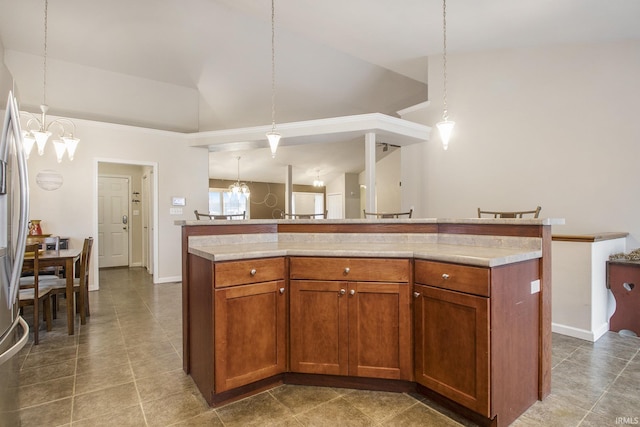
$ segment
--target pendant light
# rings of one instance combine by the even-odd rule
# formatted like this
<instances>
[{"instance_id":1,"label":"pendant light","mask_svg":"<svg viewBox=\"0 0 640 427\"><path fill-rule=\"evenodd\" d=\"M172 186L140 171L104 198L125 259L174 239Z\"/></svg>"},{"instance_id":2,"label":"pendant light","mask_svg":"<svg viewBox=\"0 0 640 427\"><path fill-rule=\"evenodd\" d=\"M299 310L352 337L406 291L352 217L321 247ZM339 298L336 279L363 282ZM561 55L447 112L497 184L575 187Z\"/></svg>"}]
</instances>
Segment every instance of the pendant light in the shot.
<instances>
[{"instance_id":1,"label":"pendant light","mask_svg":"<svg viewBox=\"0 0 640 427\"><path fill-rule=\"evenodd\" d=\"M79 139L74 137L75 129L75 125L71 120L64 118L59 118L48 123L46 116L48 109L46 102L47 53L48 27L48 0L45 0L44 15L44 39L43 72L43 102L40 106L41 114L41 119L30 113L20 112L28 118L23 134L25 154L28 159L34 144L37 145L39 155L43 155L46 144L50 137L53 136L53 142L58 162L61 162L65 152L67 152L69 160L73 160Z\"/></svg>"},{"instance_id":2,"label":"pendant light","mask_svg":"<svg viewBox=\"0 0 640 427\"><path fill-rule=\"evenodd\" d=\"M447 50L446 27L446 0L443 0L443 90L443 115L442 120L436 124L440 134L444 150L447 150L449 141L455 124L455 122L448 119L447 98Z\"/></svg>"},{"instance_id":3,"label":"pendant light","mask_svg":"<svg viewBox=\"0 0 640 427\"><path fill-rule=\"evenodd\" d=\"M240 162L241 156L236 157L237 161L237 181L229 186L228 191L231 194L238 194L240 193L249 196L250 194L250 190L247 184L240 182Z\"/></svg>"},{"instance_id":4,"label":"pendant light","mask_svg":"<svg viewBox=\"0 0 640 427\"><path fill-rule=\"evenodd\" d=\"M275 0L271 0L271 48L272 82L272 127L271 131L266 133L267 138L270 146L272 157L275 158L276 153L281 136L281 134L276 131L275 116Z\"/></svg>"}]
</instances>

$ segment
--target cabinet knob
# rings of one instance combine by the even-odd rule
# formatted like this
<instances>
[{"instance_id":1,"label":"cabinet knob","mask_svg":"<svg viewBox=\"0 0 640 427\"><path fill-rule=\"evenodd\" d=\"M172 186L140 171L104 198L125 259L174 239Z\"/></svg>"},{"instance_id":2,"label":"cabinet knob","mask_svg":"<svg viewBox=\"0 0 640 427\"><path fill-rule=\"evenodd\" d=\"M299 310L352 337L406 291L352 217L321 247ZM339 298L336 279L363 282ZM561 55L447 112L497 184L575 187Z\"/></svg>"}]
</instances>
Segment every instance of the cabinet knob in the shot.
<instances>
[{"instance_id":1,"label":"cabinet knob","mask_svg":"<svg viewBox=\"0 0 640 427\"><path fill-rule=\"evenodd\" d=\"M279 292L280 294L284 294L285 293L285 289L286 288L283 287L279 288Z\"/></svg>"},{"instance_id":2,"label":"cabinet knob","mask_svg":"<svg viewBox=\"0 0 640 427\"><path fill-rule=\"evenodd\" d=\"M349 274L350 270L350 268L349 267L345 267L344 272L345 276L347 274Z\"/></svg>"},{"instance_id":3,"label":"cabinet knob","mask_svg":"<svg viewBox=\"0 0 640 427\"><path fill-rule=\"evenodd\" d=\"M353 289L351 289L350 292L349 292L351 296L355 295L356 291Z\"/></svg>"},{"instance_id":4,"label":"cabinet knob","mask_svg":"<svg viewBox=\"0 0 640 427\"><path fill-rule=\"evenodd\" d=\"M442 276L443 279L446 280L450 278L450 275L446 273L443 273Z\"/></svg>"},{"instance_id":5,"label":"cabinet knob","mask_svg":"<svg viewBox=\"0 0 640 427\"><path fill-rule=\"evenodd\" d=\"M418 298L421 294L418 292L413 292L413 296L416 298Z\"/></svg>"},{"instance_id":6,"label":"cabinet knob","mask_svg":"<svg viewBox=\"0 0 640 427\"><path fill-rule=\"evenodd\" d=\"M257 272L257 270L255 269L251 269L250 274L251 276L255 276Z\"/></svg>"},{"instance_id":7,"label":"cabinet knob","mask_svg":"<svg viewBox=\"0 0 640 427\"><path fill-rule=\"evenodd\" d=\"M345 289L340 289L339 294L341 295L345 295L346 291Z\"/></svg>"}]
</instances>

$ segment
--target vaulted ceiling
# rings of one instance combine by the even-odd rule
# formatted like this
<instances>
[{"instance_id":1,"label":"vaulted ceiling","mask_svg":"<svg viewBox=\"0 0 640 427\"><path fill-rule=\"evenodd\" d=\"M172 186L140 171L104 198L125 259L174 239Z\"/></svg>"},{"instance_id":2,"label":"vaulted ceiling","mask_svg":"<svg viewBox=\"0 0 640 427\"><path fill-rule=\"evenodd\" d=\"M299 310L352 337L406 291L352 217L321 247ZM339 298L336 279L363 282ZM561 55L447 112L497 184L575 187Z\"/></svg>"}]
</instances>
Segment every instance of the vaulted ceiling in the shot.
<instances>
[{"instance_id":1,"label":"vaulted ceiling","mask_svg":"<svg viewBox=\"0 0 640 427\"><path fill-rule=\"evenodd\" d=\"M113 0L102 2L86 0L49 0L48 56L52 59L197 90L199 98L198 131L211 130L268 124L271 120L271 2L266 0ZM276 0L276 79L277 121L286 122L376 112L389 114L427 99L427 57L442 52L442 1L436 0ZM447 6L448 46L451 53L503 48L568 43L600 42L640 38L640 2L636 0L449 0ZM44 0L0 0L0 39L6 51L42 56ZM127 123L127 117L108 117L104 120ZM65 113L79 117L88 115L70 110Z\"/></svg>"}]
</instances>

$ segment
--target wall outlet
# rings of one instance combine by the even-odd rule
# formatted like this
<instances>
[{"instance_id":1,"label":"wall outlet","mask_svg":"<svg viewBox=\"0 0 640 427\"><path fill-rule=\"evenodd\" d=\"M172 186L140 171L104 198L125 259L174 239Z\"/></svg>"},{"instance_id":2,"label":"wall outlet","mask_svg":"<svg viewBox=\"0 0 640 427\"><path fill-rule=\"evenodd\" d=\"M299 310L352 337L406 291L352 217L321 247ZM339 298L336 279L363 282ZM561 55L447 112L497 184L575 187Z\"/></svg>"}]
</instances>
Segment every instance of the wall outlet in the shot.
<instances>
[{"instance_id":1,"label":"wall outlet","mask_svg":"<svg viewBox=\"0 0 640 427\"><path fill-rule=\"evenodd\" d=\"M540 279L531 282L531 294L532 294L540 292Z\"/></svg>"}]
</instances>

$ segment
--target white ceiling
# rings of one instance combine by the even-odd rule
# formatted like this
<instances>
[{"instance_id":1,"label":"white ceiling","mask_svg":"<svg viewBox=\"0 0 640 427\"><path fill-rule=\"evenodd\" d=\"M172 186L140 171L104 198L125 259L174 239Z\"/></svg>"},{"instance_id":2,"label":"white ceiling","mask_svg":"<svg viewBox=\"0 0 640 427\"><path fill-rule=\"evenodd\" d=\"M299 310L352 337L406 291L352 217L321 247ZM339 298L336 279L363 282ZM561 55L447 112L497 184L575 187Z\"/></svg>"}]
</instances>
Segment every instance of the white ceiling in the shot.
<instances>
[{"instance_id":1,"label":"white ceiling","mask_svg":"<svg viewBox=\"0 0 640 427\"><path fill-rule=\"evenodd\" d=\"M269 124L270 120L270 2L265 0L112 0L105 2L86 0L49 0L49 57L73 63L196 89L200 92L200 130L209 130ZM276 0L276 45L278 122L286 122L376 112L390 114L426 99L427 57L442 52L442 2L434 0ZM490 49L568 43L599 42L640 38L640 0L450 0L447 5L448 47L450 53ZM42 56L44 0L0 0L0 39L6 50ZM296 163L303 171L322 169L325 163L337 164L360 150L352 146L348 156L340 156L336 147L307 148L295 156L296 162L307 153L308 163ZM330 159L327 152L337 155Z\"/></svg>"}]
</instances>

